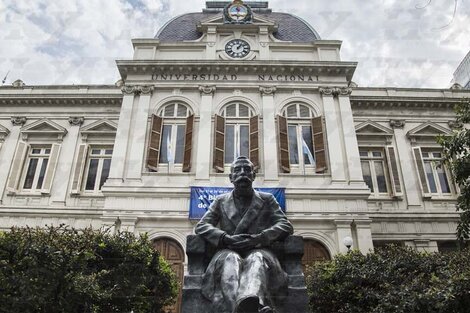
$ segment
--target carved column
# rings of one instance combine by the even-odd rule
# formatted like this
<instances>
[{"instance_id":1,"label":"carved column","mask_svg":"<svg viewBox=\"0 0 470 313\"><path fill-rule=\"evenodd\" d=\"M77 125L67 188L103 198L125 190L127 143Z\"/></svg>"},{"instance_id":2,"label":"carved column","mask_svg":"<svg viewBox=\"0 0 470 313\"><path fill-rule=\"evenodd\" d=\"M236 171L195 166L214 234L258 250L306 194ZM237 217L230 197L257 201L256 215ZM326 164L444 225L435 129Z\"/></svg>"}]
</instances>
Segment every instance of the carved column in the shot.
<instances>
[{"instance_id":1,"label":"carved column","mask_svg":"<svg viewBox=\"0 0 470 313\"><path fill-rule=\"evenodd\" d=\"M199 90L201 94L200 117L197 138L196 165L196 179L201 180L209 180L211 165L211 150L212 144L202 144L207 142L212 143L213 139L211 135L212 127L212 118L213 96L216 90L216 86L200 86Z\"/></svg>"},{"instance_id":2,"label":"carved column","mask_svg":"<svg viewBox=\"0 0 470 313\"><path fill-rule=\"evenodd\" d=\"M276 135L274 95L276 91L276 87L260 87L260 90L262 98L263 129L263 160L264 165L265 181L275 181L279 179L279 155Z\"/></svg>"},{"instance_id":3,"label":"carved column","mask_svg":"<svg viewBox=\"0 0 470 313\"><path fill-rule=\"evenodd\" d=\"M414 160L412 154L412 150L406 138L405 127L405 120L391 120L390 125L393 129L395 142L397 150L398 158L400 160L399 165L401 167L404 186L406 192L404 193L406 197L408 207L420 207L421 205L420 190L419 183L414 164Z\"/></svg>"},{"instance_id":4,"label":"carved column","mask_svg":"<svg viewBox=\"0 0 470 313\"><path fill-rule=\"evenodd\" d=\"M124 181L125 161L128 149L130 138L130 132L133 107L135 98L135 94L140 91L137 86L125 86L122 88L123 98L115 141L110 172L106 185L118 185Z\"/></svg>"},{"instance_id":5,"label":"carved column","mask_svg":"<svg viewBox=\"0 0 470 313\"><path fill-rule=\"evenodd\" d=\"M146 134L147 132L151 98L154 88L153 86L137 86L136 91L140 94L135 113L134 120L132 124L133 129L130 132L132 139L129 144L130 148L129 149L128 160L127 162L128 166L126 178L130 180L136 180L140 183L142 175L143 165L145 157Z\"/></svg>"},{"instance_id":6,"label":"carved column","mask_svg":"<svg viewBox=\"0 0 470 313\"><path fill-rule=\"evenodd\" d=\"M12 128L10 128L8 136L4 138L4 143L1 148L0 153L0 168L3 170L0 170L0 204L2 203L3 197L11 166L12 165L15 152L18 141L20 138L20 131L22 126L26 123L27 119L26 117L11 117Z\"/></svg>"},{"instance_id":7,"label":"carved column","mask_svg":"<svg viewBox=\"0 0 470 313\"><path fill-rule=\"evenodd\" d=\"M350 183L362 184L363 185L365 184L363 179L361 167L359 151L351 105L350 100L350 96L352 92L352 88L336 88L335 91L338 97L341 120L344 142L348 174Z\"/></svg>"},{"instance_id":8,"label":"carved column","mask_svg":"<svg viewBox=\"0 0 470 313\"><path fill-rule=\"evenodd\" d=\"M84 122L84 117L70 117L69 120L70 128L68 128L68 135L64 139L62 143L61 151L58 162L52 188L53 188L53 192L51 192L52 198L52 203L56 205L65 205L66 203L68 184L70 177L70 173L72 173L72 169L75 159L75 152L79 136L79 131Z\"/></svg>"},{"instance_id":9,"label":"carved column","mask_svg":"<svg viewBox=\"0 0 470 313\"><path fill-rule=\"evenodd\" d=\"M342 135L341 119L338 113L334 97L337 93L335 89L327 87L328 88L320 88L320 93L322 96L324 108L324 114L327 132L327 137L330 166L330 170L333 184L338 183L346 183L345 157L345 153L342 139L343 133Z\"/></svg>"}]
</instances>

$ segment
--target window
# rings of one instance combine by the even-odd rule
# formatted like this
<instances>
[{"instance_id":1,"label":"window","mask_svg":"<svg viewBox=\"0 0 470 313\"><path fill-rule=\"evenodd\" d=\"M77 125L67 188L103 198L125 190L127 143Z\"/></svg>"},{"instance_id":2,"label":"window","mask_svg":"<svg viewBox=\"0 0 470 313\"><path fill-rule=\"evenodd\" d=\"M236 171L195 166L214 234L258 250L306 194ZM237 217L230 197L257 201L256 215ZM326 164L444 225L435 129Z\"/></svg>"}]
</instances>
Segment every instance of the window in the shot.
<instances>
[{"instance_id":1,"label":"window","mask_svg":"<svg viewBox=\"0 0 470 313\"><path fill-rule=\"evenodd\" d=\"M246 105L239 103L234 103L227 106L222 112L222 116L226 118L225 135L225 153L224 164L230 164L239 156L249 156L249 118L254 115L252 110Z\"/></svg>"},{"instance_id":2,"label":"window","mask_svg":"<svg viewBox=\"0 0 470 313\"><path fill-rule=\"evenodd\" d=\"M312 110L306 105L299 103L293 103L284 110L282 116L286 120L287 126L288 160L289 170L308 172L312 172L316 165L314 143L314 136L312 120L314 116ZM323 143L323 135L321 131L321 141L319 136L319 143Z\"/></svg>"},{"instance_id":3,"label":"window","mask_svg":"<svg viewBox=\"0 0 470 313\"><path fill-rule=\"evenodd\" d=\"M96 192L100 191L103 185L109 176L111 161L113 150L111 147L107 147L99 148L91 147L87 158L86 173L84 176L84 181L83 186L85 192Z\"/></svg>"},{"instance_id":4,"label":"window","mask_svg":"<svg viewBox=\"0 0 470 313\"><path fill-rule=\"evenodd\" d=\"M360 149L361 164L363 175L364 180L370 189L373 196L389 195L390 188L389 184L388 173L386 166L386 161L383 149Z\"/></svg>"},{"instance_id":5,"label":"window","mask_svg":"<svg viewBox=\"0 0 470 313\"><path fill-rule=\"evenodd\" d=\"M189 172L191 167L192 137L194 121L194 116L188 107L184 103L178 102L173 102L164 106L152 119L151 134L148 152L147 167L153 171L159 171L159 165L172 171L178 171Z\"/></svg>"},{"instance_id":6,"label":"window","mask_svg":"<svg viewBox=\"0 0 470 313\"><path fill-rule=\"evenodd\" d=\"M26 169L24 175L22 187L23 190L34 191L41 191L43 188L44 180L48 166L51 150L51 146L32 146L29 150L26 163Z\"/></svg>"},{"instance_id":7,"label":"window","mask_svg":"<svg viewBox=\"0 0 470 313\"><path fill-rule=\"evenodd\" d=\"M218 172L222 172L226 171L229 165L239 156L248 156L257 169L259 166L259 118L251 108L245 104L237 102L232 102L224 107L220 115L215 116L214 160L213 167Z\"/></svg>"},{"instance_id":8,"label":"window","mask_svg":"<svg viewBox=\"0 0 470 313\"><path fill-rule=\"evenodd\" d=\"M426 149L422 149L422 157L424 165L424 169L429 189L432 194L450 194L452 193L449 180L448 178L449 176L445 167L442 160L442 152L438 150Z\"/></svg>"}]
</instances>

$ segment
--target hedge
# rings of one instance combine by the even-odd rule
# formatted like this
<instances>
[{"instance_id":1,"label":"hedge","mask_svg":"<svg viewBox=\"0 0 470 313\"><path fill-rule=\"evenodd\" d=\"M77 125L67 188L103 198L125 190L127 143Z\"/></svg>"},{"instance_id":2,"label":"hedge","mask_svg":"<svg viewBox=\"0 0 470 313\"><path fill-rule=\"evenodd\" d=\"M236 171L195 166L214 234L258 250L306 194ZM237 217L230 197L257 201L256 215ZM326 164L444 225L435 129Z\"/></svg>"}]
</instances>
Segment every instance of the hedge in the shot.
<instances>
[{"instance_id":1,"label":"hedge","mask_svg":"<svg viewBox=\"0 0 470 313\"><path fill-rule=\"evenodd\" d=\"M307 284L309 292L311 312L320 313L353 313L357 312L365 313L369 312L380 313L412 313L416 312L437 313L443 313L470 312L470 249L446 254L431 253L421 253L409 248L390 246L365 255L357 251L335 257L332 261L314 264L308 271Z\"/></svg>"},{"instance_id":2,"label":"hedge","mask_svg":"<svg viewBox=\"0 0 470 313\"><path fill-rule=\"evenodd\" d=\"M164 312L165 307L173 302L177 292L177 283L169 265L159 256L146 236L136 237L131 233L123 232L113 235L104 230L87 229L79 231L62 226L45 229L21 228L13 228L8 232L0 232L0 312L45 313L105 313L114 312L155 313Z\"/></svg>"}]
</instances>

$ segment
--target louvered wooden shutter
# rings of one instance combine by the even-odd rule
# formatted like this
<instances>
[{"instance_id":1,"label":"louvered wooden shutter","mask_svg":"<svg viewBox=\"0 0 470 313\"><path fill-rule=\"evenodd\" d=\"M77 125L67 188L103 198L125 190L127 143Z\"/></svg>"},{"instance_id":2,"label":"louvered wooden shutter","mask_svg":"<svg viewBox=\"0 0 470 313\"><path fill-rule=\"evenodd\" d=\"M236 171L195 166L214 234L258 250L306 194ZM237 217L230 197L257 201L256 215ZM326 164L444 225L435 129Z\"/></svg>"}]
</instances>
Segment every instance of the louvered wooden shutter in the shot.
<instances>
[{"instance_id":1,"label":"louvered wooden shutter","mask_svg":"<svg viewBox=\"0 0 470 313\"><path fill-rule=\"evenodd\" d=\"M213 166L216 171L220 173L224 173L224 159L225 137L225 118L219 115L215 115L215 124L214 147L214 153Z\"/></svg>"},{"instance_id":2,"label":"louvered wooden shutter","mask_svg":"<svg viewBox=\"0 0 470 313\"><path fill-rule=\"evenodd\" d=\"M260 167L259 160L259 116L257 115L258 116L251 117L249 123L249 157L254 166L255 170L256 170Z\"/></svg>"},{"instance_id":3,"label":"louvered wooden shutter","mask_svg":"<svg viewBox=\"0 0 470 313\"><path fill-rule=\"evenodd\" d=\"M424 164L422 157L421 147L414 147L413 149L413 153L417 168L420 182L421 189L423 193L423 195L429 195L430 193L429 187L426 176Z\"/></svg>"},{"instance_id":4,"label":"louvered wooden shutter","mask_svg":"<svg viewBox=\"0 0 470 313\"><path fill-rule=\"evenodd\" d=\"M392 191L394 196L398 196L402 195L402 189L399 175L398 166L397 160L394 147L392 146L387 146L386 149L386 153L388 165L388 169L389 171L392 188Z\"/></svg>"},{"instance_id":5,"label":"louvered wooden shutter","mask_svg":"<svg viewBox=\"0 0 470 313\"><path fill-rule=\"evenodd\" d=\"M193 139L194 119L194 114L188 117L186 121L186 129L185 140L184 153L183 168L183 172L190 172L191 168L191 164L192 144Z\"/></svg>"},{"instance_id":6,"label":"louvered wooden shutter","mask_svg":"<svg viewBox=\"0 0 470 313\"><path fill-rule=\"evenodd\" d=\"M311 121L312 133L313 137L315 154L316 168L315 167L316 173L324 173L327 169L326 150L324 137L325 133L321 115L312 119Z\"/></svg>"},{"instance_id":7,"label":"louvered wooden shutter","mask_svg":"<svg viewBox=\"0 0 470 313\"><path fill-rule=\"evenodd\" d=\"M7 185L7 192L13 193L17 191L26 156L29 148L29 146L24 142L19 141L13 160L10 174Z\"/></svg>"},{"instance_id":8,"label":"louvered wooden shutter","mask_svg":"<svg viewBox=\"0 0 470 313\"><path fill-rule=\"evenodd\" d=\"M163 120L162 118L155 115L153 115L151 125L151 133L149 142L147 162L147 167L154 171L158 171L158 166L160 154L161 136L162 136Z\"/></svg>"},{"instance_id":9,"label":"louvered wooden shutter","mask_svg":"<svg viewBox=\"0 0 470 313\"><path fill-rule=\"evenodd\" d=\"M284 116L278 115L278 135L280 154L280 160L281 170L285 173L290 173L291 169L290 168L289 149L288 134L288 129L287 120Z\"/></svg>"},{"instance_id":10,"label":"louvered wooden shutter","mask_svg":"<svg viewBox=\"0 0 470 313\"><path fill-rule=\"evenodd\" d=\"M61 148L61 144L52 144L51 152L49 158L46 171L44 178L44 182L41 191L41 193L46 194L50 194L52 185L56 170L59 157Z\"/></svg>"},{"instance_id":11,"label":"louvered wooden shutter","mask_svg":"<svg viewBox=\"0 0 470 313\"><path fill-rule=\"evenodd\" d=\"M88 145L84 144L81 144L78 149L78 153L74 169L73 176L71 192L71 194L79 194L81 190L81 188L85 167L88 149Z\"/></svg>"}]
</instances>

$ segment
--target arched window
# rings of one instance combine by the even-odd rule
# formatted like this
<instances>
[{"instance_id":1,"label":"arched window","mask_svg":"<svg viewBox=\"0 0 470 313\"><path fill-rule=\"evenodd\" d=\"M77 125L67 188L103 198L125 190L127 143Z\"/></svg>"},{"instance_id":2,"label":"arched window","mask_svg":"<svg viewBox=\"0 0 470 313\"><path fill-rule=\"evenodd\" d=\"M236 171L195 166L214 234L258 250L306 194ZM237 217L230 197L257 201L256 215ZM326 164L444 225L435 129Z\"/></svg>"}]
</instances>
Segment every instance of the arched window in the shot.
<instances>
[{"instance_id":1,"label":"arched window","mask_svg":"<svg viewBox=\"0 0 470 313\"><path fill-rule=\"evenodd\" d=\"M189 172L191 164L192 136L194 120L194 116L188 106L181 102L171 102L162 107L152 119L152 133L150 137L148 162L148 167L154 171L158 171L159 166L169 168L167 170Z\"/></svg>"},{"instance_id":2,"label":"arched window","mask_svg":"<svg viewBox=\"0 0 470 313\"><path fill-rule=\"evenodd\" d=\"M215 115L215 126L214 167L218 172L223 172L225 167L233 162L239 156L248 156L257 168L259 161L259 153L258 140L259 118L249 106L243 103L237 102L232 102L225 106L221 111L221 115Z\"/></svg>"},{"instance_id":3,"label":"arched window","mask_svg":"<svg viewBox=\"0 0 470 313\"><path fill-rule=\"evenodd\" d=\"M323 172L326 168L325 152L323 134L323 125L321 117L315 117L312 109L304 103L290 103L282 112L281 116L278 117L279 129L281 164L283 171L288 173L292 171L306 173L315 171L318 172Z\"/></svg>"}]
</instances>

